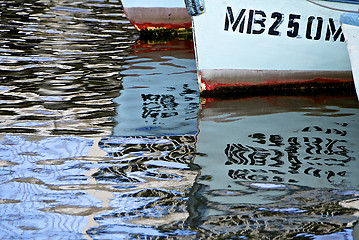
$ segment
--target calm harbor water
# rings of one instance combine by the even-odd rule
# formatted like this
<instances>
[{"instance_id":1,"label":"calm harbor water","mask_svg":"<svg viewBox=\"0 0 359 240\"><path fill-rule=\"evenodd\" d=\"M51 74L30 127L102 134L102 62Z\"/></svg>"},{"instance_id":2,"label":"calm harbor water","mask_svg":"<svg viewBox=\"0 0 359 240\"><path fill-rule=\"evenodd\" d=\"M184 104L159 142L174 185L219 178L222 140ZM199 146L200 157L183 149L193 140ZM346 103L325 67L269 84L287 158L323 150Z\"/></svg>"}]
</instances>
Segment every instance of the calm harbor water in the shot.
<instances>
[{"instance_id":1,"label":"calm harbor water","mask_svg":"<svg viewBox=\"0 0 359 240\"><path fill-rule=\"evenodd\" d=\"M25 1L0 1L0 239L244 239L359 239L359 103L355 97L342 95L300 96L255 96L232 100L205 99L199 98L192 41L177 39L161 42L140 42L136 31L125 18L120 0L89 0L69 1L33 0Z\"/></svg>"}]
</instances>

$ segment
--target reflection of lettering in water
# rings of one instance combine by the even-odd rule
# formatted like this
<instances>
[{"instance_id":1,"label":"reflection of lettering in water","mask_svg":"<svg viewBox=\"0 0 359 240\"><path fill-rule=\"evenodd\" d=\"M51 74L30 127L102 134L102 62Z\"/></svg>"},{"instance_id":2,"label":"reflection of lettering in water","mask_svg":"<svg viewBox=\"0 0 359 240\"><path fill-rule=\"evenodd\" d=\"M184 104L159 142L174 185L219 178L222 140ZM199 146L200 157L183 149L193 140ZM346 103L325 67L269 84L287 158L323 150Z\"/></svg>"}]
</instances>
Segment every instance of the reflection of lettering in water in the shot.
<instances>
[{"instance_id":1,"label":"reflection of lettering in water","mask_svg":"<svg viewBox=\"0 0 359 240\"><path fill-rule=\"evenodd\" d=\"M336 129L323 129L317 126L302 129L302 133L312 132L317 134L298 137L290 137L286 139L279 135L271 135L267 136L262 133L256 133L248 136L252 139L253 145L233 144L228 144L225 150L228 161L224 164L229 165L244 165L248 168L234 169L229 170L228 175L233 179L239 180L262 181L283 182L296 183L295 175L302 174L309 175L316 178L326 178L329 183L336 183L338 178L342 180L345 176L346 172L343 168L347 162L354 160L354 157L349 156L348 144L346 140L338 140L338 138L345 136L347 132ZM347 126L344 123L343 127Z\"/></svg>"},{"instance_id":2,"label":"reflection of lettering in water","mask_svg":"<svg viewBox=\"0 0 359 240\"><path fill-rule=\"evenodd\" d=\"M176 108L178 106L178 102L177 104L173 95L163 95L145 94L141 94L141 96L143 100L143 109L142 118L145 119L152 119L153 124L154 124L158 123L160 118L167 118L178 115Z\"/></svg>"}]
</instances>

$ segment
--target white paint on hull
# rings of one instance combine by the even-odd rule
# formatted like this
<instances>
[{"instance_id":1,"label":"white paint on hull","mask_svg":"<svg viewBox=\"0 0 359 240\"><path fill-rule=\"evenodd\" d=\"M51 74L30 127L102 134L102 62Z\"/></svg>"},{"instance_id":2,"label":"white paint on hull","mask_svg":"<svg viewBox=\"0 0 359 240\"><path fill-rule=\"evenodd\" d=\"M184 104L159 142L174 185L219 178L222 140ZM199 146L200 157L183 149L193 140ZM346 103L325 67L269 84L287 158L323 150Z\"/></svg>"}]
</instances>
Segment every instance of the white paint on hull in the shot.
<instances>
[{"instance_id":1,"label":"white paint on hull","mask_svg":"<svg viewBox=\"0 0 359 240\"><path fill-rule=\"evenodd\" d=\"M150 0L152 1L144 0L122 0L124 11L127 17L136 28L138 30L144 29L161 28L170 28L174 29L191 28L191 18L188 14L183 0Z\"/></svg>"},{"instance_id":2,"label":"white paint on hull","mask_svg":"<svg viewBox=\"0 0 359 240\"><path fill-rule=\"evenodd\" d=\"M342 24L343 31L346 39L346 42L348 50L351 63L352 71L353 76L357 95L359 100L359 26L355 26L346 24Z\"/></svg>"},{"instance_id":3,"label":"white paint on hull","mask_svg":"<svg viewBox=\"0 0 359 240\"><path fill-rule=\"evenodd\" d=\"M200 73L221 70L237 70L236 83L247 80L247 70L250 76L257 71L259 78L263 78L262 82L269 81L273 78L272 74L264 75L268 73L279 72L294 73L301 72L310 78L325 78L333 72L340 78L346 78L351 69L348 53L344 42L340 41L341 37L340 23L339 21L341 12L332 10L315 5L307 1L289 0L249 0L245 1L223 0L206 0L205 4L206 8L205 13L193 18L194 37L196 49L196 56L200 85L204 86L202 80L209 81L214 79L204 77ZM323 1L319 1L333 7L342 8L344 3L339 3ZM354 4L345 4L345 8L357 10L358 6ZM243 32L239 31L243 20ZM243 9L244 13L241 19L240 14ZM326 73L319 77L317 73ZM274 25L277 20L279 25ZM231 18L228 7L232 14ZM235 23L239 18L238 25Z\"/></svg>"}]
</instances>

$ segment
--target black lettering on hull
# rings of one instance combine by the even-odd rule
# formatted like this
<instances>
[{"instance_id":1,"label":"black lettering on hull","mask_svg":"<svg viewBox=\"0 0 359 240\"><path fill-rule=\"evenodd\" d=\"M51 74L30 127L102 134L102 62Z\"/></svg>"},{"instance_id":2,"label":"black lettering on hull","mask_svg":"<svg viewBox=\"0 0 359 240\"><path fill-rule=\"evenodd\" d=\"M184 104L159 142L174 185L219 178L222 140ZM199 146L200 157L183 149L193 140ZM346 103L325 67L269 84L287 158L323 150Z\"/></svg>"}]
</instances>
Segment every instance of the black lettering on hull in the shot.
<instances>
[{"instance_id":1,"label":"black lettering on hull","mask_svg":"<svg viewBox=\"0 0 359 240\"><path fill-rule=\"evenodd\" d=\"M254 35L267 34L271 36L280 36L284 30L288 38L300 38L305 35L304 39L317 41L320 40L336 42L337 41L344 42L344 36L341 27L338 22L331 18L326 20L322 17L309 16L307 19L298 14L284 14L280 12L273 12L269 15L262 10L246 9L240 9L235 17L232 7L228 6L227 5L225 18L224 31L228 32L231 30L243 34L252 34ZM301 33L303 30L300 26L305 25L305 32ZM326 25L326 31L324 36L323 30ZM287 22L286 27L282 22ZM267 24L269 20L273 20L268 24ZM270 18L266 19L268 15Z\"/></svg>"}]
</instances>

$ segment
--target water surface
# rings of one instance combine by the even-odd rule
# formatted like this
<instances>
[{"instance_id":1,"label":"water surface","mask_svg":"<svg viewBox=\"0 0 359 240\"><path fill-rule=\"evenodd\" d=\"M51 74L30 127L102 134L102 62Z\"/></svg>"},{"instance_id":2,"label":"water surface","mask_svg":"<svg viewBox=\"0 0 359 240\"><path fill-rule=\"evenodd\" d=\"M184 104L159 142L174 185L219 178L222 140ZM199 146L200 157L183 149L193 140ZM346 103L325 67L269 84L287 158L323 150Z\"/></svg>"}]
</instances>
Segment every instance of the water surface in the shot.
<instances>
[{"instance_id":1,"label":"water surface","mask_svg":"<svg viewBox=\"0 0 359 240\"><path fill-rule=\"evenodd\" d=\"M353 228L358 222L358 201L359 167L357 159L359 148L357 141L359 135L358 104L355 98L342 96L299 97L266 96L268 97L254 97L230 101L214 101L210 99L204 100L199 111L199 131L196 144L197 156L194 162L202 167L196 182L196 191L191 194L190 203L195 205L188 221L195 226L225 237L244 237L266 239L353 239Z\"/></svg>"}]
</instances>

